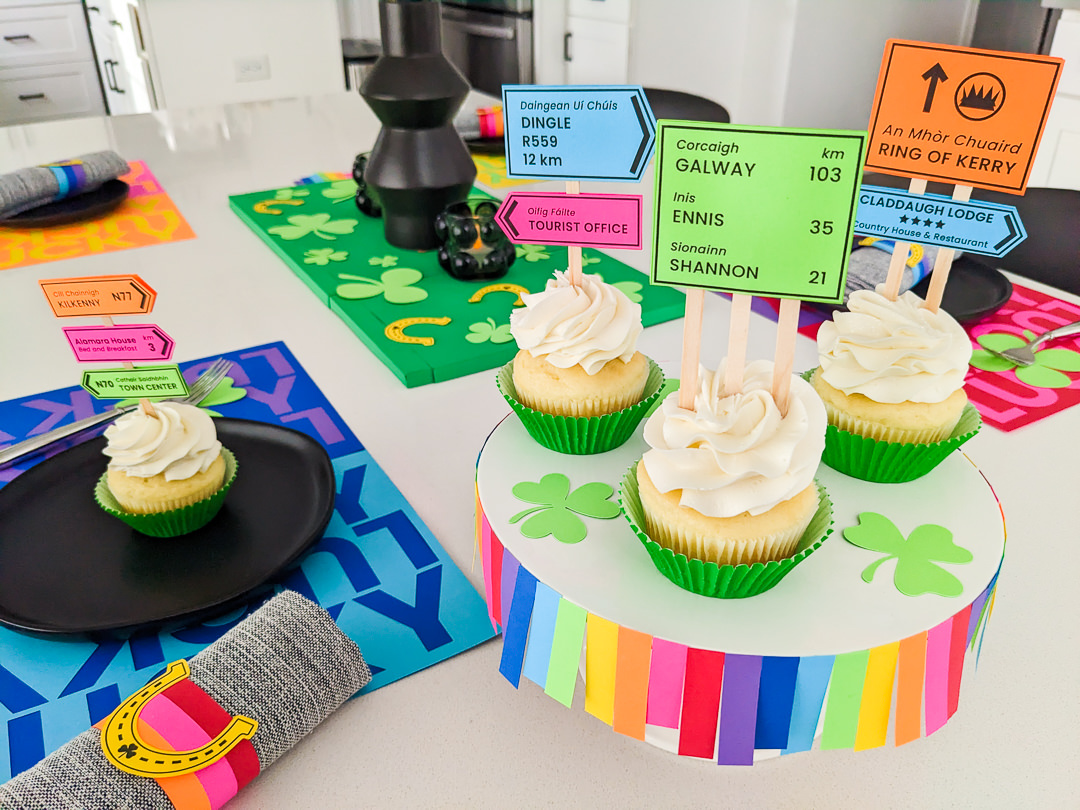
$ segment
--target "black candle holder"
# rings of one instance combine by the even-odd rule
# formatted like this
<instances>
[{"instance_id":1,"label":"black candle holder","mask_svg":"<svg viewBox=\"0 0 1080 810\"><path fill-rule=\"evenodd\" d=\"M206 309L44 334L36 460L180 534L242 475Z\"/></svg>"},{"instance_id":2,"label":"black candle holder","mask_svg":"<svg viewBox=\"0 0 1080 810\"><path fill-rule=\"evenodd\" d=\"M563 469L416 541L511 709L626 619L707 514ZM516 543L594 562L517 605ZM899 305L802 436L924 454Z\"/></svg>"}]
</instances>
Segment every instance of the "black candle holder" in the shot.
<instances>
[{"instance_id":1,"label":"black candle holder","mask_svg":"<svg viewBox=\"0 0 1080 810\"><path fill-rule=\"evenodd\" d=\"M463 140L452 125L454 115L469 92L469 83L442 53L440 7L436 0L379 0L383 52L359 90L383 126L362 172L367 198L381 206L386 240L394 246L416 250L433 249L440 243L434 229L435 217L447 206L468 196L477 171Z\"/></svg>"}]
</instances>

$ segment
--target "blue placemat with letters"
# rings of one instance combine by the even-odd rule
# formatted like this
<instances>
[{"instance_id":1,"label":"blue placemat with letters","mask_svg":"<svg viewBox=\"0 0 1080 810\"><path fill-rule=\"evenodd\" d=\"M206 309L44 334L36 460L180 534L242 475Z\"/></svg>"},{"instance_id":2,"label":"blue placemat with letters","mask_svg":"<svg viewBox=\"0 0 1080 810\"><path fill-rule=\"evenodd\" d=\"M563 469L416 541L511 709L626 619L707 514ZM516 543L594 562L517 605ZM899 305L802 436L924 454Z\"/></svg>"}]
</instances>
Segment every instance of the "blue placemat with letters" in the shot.
<instances>
[{"instance_id":1,"label":"blue placemat with letters","mask_svg":"<svg viewBox=\"0 0 1080 810\"><path fill-rule=\"evenodd\" d=\"M323 537L297 565L273 583L275 590L291 588L321 604L359 645L374 674L365 694L477 645L495 635L483 600L282 342L278 342L223 354L235 363L230 373L232 386L221 385L205 406L219 415L278 424L307 433L325 445L334 465L337 488L334 513ZM267 598L265 592L246 605L218 618L167 631L136 633L126 640L39 637L0 627L0 783L26 769L100 719L175 660L189 658L233 627ZM113 406L112 400L95 400L81 387L72 387L0 403L0 447ZM179 364L189 383L217 357ZM29 465L0 470L0 487ZM49 450L50 456L67 448L61 444Z\"/></svg>"}]
</instances>

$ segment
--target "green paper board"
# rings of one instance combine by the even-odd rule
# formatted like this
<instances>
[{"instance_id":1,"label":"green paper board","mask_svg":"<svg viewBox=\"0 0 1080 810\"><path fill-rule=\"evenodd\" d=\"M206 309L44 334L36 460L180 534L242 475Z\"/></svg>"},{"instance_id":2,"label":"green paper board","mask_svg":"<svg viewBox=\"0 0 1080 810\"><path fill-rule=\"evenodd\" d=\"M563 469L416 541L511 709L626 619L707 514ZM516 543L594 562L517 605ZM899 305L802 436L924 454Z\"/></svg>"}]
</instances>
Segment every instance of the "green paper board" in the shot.
<instances>
[{"instance_id":1,"label":"green paper board","mask_svg":"<svg viewBox=\"0 0 1080 810\"><path fill-rule=\"evenodd\" d=\"M660 121L658 128L656 156L652 272L653 283L700 287L729 292L837 304L842 302L866 132L755 127L691 122Z\"/></svg>"},{"instance_id":2,"label":"green paper board","mask_svg":"<svg viewBox=\"0 0 1080 810\"><path fill-rule=\"evenodd\" d=\"M345 180L230 196L230 207L408 388L500 367L513 358L517 348L508 331L509 317L520 291L540 292L556 270L568 268L567 247L524 245L517 247L518 257L504 277L490 281L460 281L441 269L435 251L412 251L391 246L384 237L382 219L364 216L353 204L354 182ZM599 274L605 281L619 286L642 305L642 320L645 327L682 317L685 303L680 290L650 285L648 276L596 250L583 250L584 273Z\"/></svg>"}]
</instances>

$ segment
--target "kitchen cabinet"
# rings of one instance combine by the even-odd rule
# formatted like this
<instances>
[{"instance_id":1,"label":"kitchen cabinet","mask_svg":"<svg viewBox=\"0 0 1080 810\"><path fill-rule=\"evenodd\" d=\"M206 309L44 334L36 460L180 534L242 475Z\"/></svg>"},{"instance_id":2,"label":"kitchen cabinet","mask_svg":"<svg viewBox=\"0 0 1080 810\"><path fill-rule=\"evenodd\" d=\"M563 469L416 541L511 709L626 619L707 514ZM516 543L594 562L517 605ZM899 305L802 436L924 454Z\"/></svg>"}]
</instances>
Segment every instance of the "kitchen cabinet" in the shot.
<instances>
[{"instance_id":1,"label":"kitchen cabinet","mask_svg":"<svg viewBox=\"0 0 1080 810\"><path fill-rule=\"evenodd\" d=\"M104 113L105 105L81 2L35 2L25 0L17 3L0 3L0 125L22 123Z\"/></svg>"},{"instance_id":2,"label":"kitchen cabinet","mask_svg":"<svg viewBox=\"0 0 1080 810\"><path fill-rule=\"evenodd\" d=\"M1029 179L1029 186L1080 189L1080 10L1061 10L1050 48L1050 55L1063 57L1065 61L1056 93Z\"/></svg>"},{"instance_id":3,"label":"kitchen cabinet","mask_svg":"<svg viewBox=\"0 0 1080 810\"><path fill-rule=\"evenodd\" d=\"M631 25L631 0L568 0L564 49L566 84L626 84L629 70L630 29Z\"/></svg>"}]
</instances>

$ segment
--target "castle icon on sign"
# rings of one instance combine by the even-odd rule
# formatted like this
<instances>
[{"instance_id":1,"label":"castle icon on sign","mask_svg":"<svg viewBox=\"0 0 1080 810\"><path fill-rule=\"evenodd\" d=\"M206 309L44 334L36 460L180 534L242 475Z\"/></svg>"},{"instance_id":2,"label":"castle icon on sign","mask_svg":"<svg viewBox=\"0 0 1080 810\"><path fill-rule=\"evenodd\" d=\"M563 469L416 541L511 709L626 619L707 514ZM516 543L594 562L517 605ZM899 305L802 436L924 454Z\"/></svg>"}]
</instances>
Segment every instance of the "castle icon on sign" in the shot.
<instances>
[{"instance_id":1,"label":"castle icon on sign","mask_svg":"<svg viewBox=\"0 0 1080 810\"><path fill-rule=\"evenodd\" d=\"M979 121L987 119L999 112L1005 101L1005 87L1000 78L991 73L981 72L970 75L960 83L955 94L955 106L958 113L968 120Z\"/></svg>"}]
</instances>

